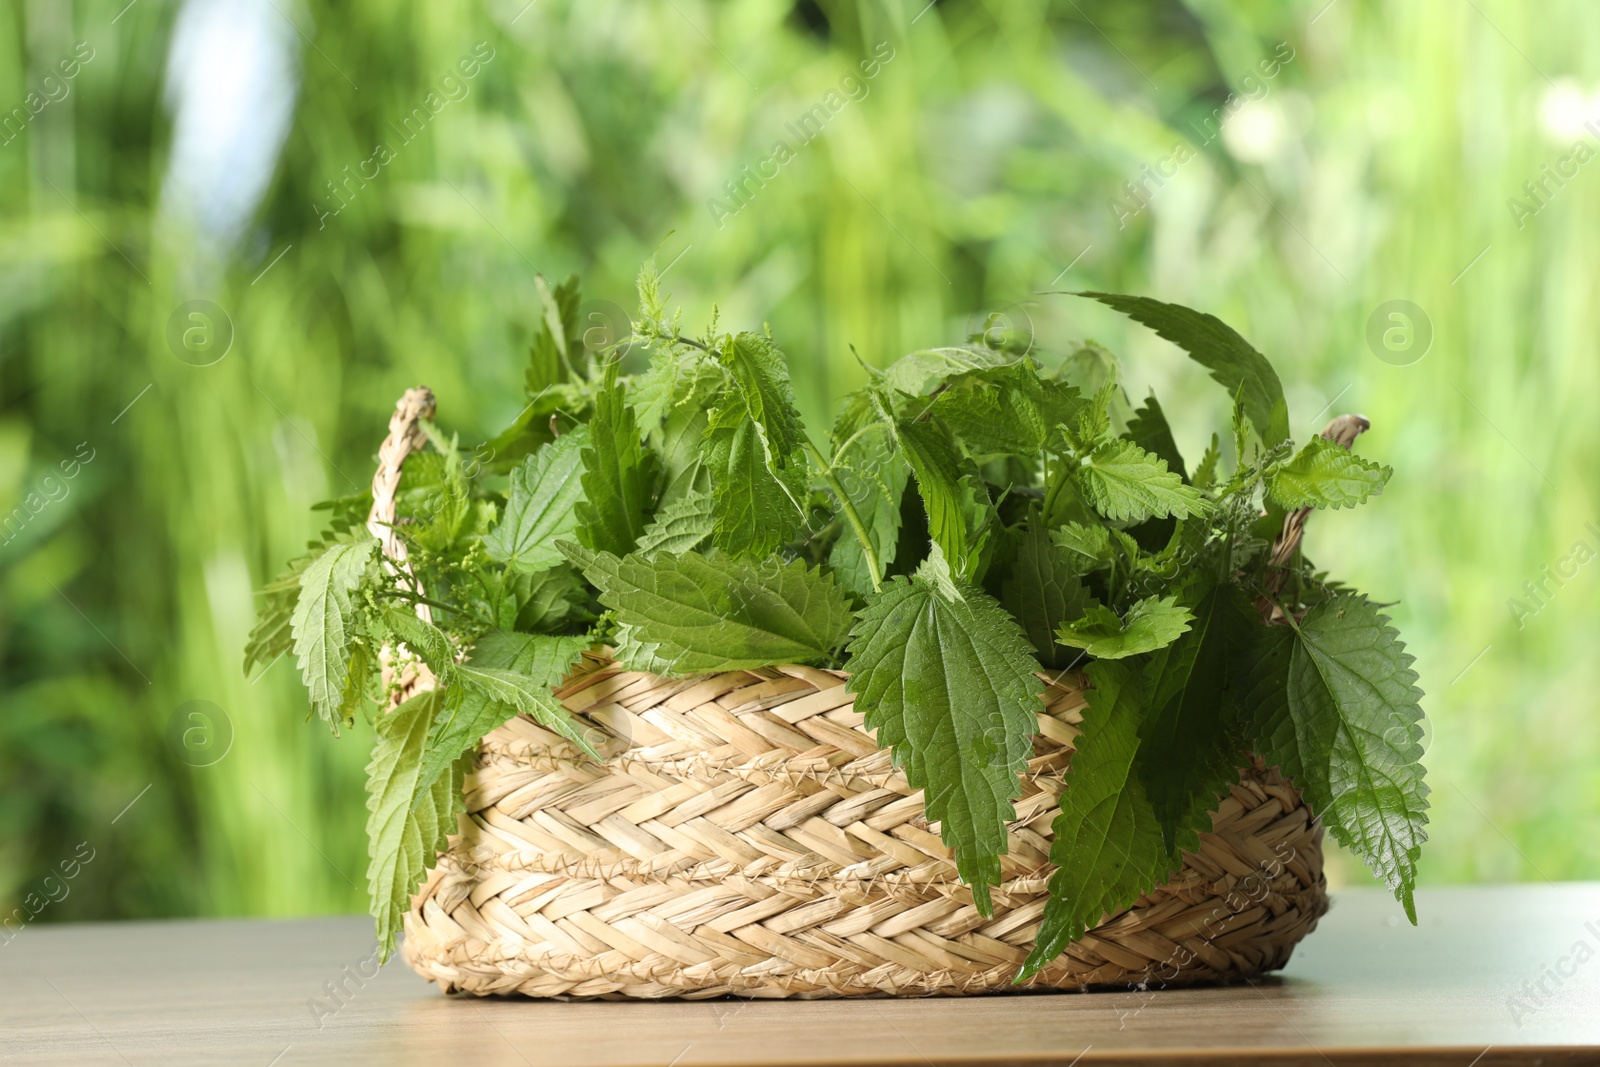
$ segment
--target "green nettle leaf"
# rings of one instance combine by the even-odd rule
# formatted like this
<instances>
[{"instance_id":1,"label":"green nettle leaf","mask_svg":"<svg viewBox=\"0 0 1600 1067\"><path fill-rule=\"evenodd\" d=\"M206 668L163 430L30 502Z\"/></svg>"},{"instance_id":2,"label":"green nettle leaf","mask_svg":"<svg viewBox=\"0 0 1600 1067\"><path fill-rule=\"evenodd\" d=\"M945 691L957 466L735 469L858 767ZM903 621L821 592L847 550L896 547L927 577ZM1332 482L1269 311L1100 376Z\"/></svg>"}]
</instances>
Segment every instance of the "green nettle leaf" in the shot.
<instances>
[{"instance_id":1,"label":"green nettle leaf","mask_svg":"<svg viewBox=\"0 0 1600 1067\"><path fill-rule=\"evenodd\" d=\"M714 517L713 544L732 555L765 557L798 534L804 518L805 474L803 463L790 464L776 470L769 466L761 437L754 423L745 416L742 404L721 405L713 412L705 441L707 464L712 473Z\"/></svg>"},{"instance_id":2,"label":"green nettle leaf","mask_svg":"<svg viewBox=\"0 0 1600 1067\"><path fill-rule=\"evenodd\" d=\"M510 671L527 676L543 687L553 688L561 683L591 644L587 635L565 636L545 636L511 632L495 631L483 636L472 647L468 662L470 666Z\"/></svg>"},{"instance_id":3,"label":"green nettle leaf","mask_svg":"<svg viewBox=\"0 0 1600 1067\"><path fill-rule=\"evenodd\" d=\"M301 577L305 570L317 557L312 554L292 560L285 571L261 589L263 601L257 612L257 620L249 636L244 655L244 672L247 677L257 668L268 668L294 647L292 620L300 595Z\"/></svg>"},{"instance_id":4,"label":"green nettle leaf","mask_svg":"<svg viewBox=\"0 0 1600 1067\"><path fill-rule=\"evenodd\" d=\"M767 337L745 331L731 337L715 353L718 360L729 373L744 400L750 419L758 427L772 464L778 464L803 451L805 436L784 357Z\"/></svg>"},{"instance_id":5,"label":"green nettle leaf","mask_svg":"<svg viewBox=\"0 0 1600 1067\"><path fill-rule=\"evenodd\" d=\"M542 725L559 734L597 761L601 758L592 746L590 741L572 720L569 713L549 691L547 685L537 684L535 680L520 672L463 665L456 670L462 686L492 701L507 705L516 711L529 715Z\"/></svg>"},{"instance_id":6,"label":"green nettle leaf","mask_svg":"<svg viewBox=\"0 0 1600 1067\"><path fill-rule=\"evenodd\" d=\"M652 437L660 432L669 413L690 396L702 374L708 374L720 382L722 375L697 349L686 349L663 341L651 358L648 369L630 379L628 401L642 430Z\"/></svg>"},{"instance_id":7,"label":"green nettle leaf","mask_svg":"<svg viewBox=\"0 0 1600 1067\"><path fill-rule=\"evenodd\" d=\"M574 384L563 383L539 389L510 426L479 446L480 453L488 457L482 464L483 469L491 473L508 473L524 459L555 438L551 426L552 420L569 426L573 420L585 419L591 410L594 388L589 382ZM417 460L425 457L413 455L406 463L407 473Z\"/></svg>"},{"instance_id":8,"label":"green nettle leaf","mask_svg":"<svg viewBox=\"0 0 1600 1067\"><path fill-rule=\"evenodd\" d=\"M381 620L384 628L396 639L404 643L411 651L424 660L438 679L441 688L448 687L455 664L455 648L449 637L437 627L421 619L412 611L401 607L389 606L382 609Z\"/></svg>"},{"instance_id":9,"label":"green nettle leaf","mask_svg":"<svg viewBox=\"0 0 1600 1067\"><path fill-rule=\"evenodd\" d=\"M700 548L712 536L714 525L714 499L710 493L692 489L676 501L659 508L651 525L646 528L637 545L638 553L650 553L661 549L675 554Z\"/></svg>"},{"instance_id":10,"label":"green nettle leaf","mask_svg":"<svg viewBox=\"0 0 1600 1067\"><path fill-rule=\"evenodd\" d=\"M917 351L901 357L884 370L881 380L883 385L895 392L921 397L949 378L976 370L1001 367L1014 362L1014 357L986 347L972 346L968 347L948 347Z\"/></svg>"},{"instance_id":11,"label":"green nettle leaf","mask_svg":"<svg viewBox=\"0 0 1600 1067\"><path fill-rule=\"evenodd\" d=\"M965 600L965 594L941 548L937 542L930 542L929 555L920 565L915 576L930 585L947 601L954 602Z\"/></svg>"},{"instance_id":12,"label":"green nettle leaf","mask_svg":"<svg viewBox=\"0 0 1600 1067\"><path fill-rule=\"evenodd\" d=\"M578 524L577 505L585 500L583 483L584 451L590 444L590 427L581 426L545 445L511 472L507 505L499 524L481 539L486 555L518 571L535 574L564 560L553 544L558 539L572 539Z\"/></svg>"},{"instance_id":13,"label":"green nettle leaf","mask_svg":"<svg viewBox=\"0 0 1600 1067\"><path fill-rule=\"evenodd\" d=\"M1280 380L1268 360L1233 329L1209 314L1148 298L1090 291L1074 294L1097 300L1127 315L1184 349L1193 359L1211 371L1211 376L1233 395L1242 395L1245 410L1263 441L1270 447L1289 437L1287 407Z\"/></svg>"},{"instance_id":14,"label":"green nettle leaf","mask_svg":"<svg viewBox=\"0 0 1600 1067\"><path fill-rule=\"evenodd\" d=\"M336 724L338 710L344 702L354 609L349 593L359 584L372 555L377 540L365 540L358 542L333 544L307 566L300 579L300 593L291 618L294 652L313 706L322 719Z\"/></svg>"},{"instance_id":15,"label":"green nettle leaf","mask_svg":"<svg viewBox=\"0 0 1600 1067\"><path fill-rule=\"evenodd\" d=\"M1110 562L1114 557L1111 541L1111 531L1105 526L1068 522L1050 531L1051 542L1064 550L1084 558L1086 568Z\"/></svg>"},{"instance_id":16,"label":"green nettle leaf","mask_svg":"<svg viewBox=\"0 0 1600 1067\"><path fill-rule=\"evenodd\" d=\"M589 599L588 589L582 577L574 567L564 563L535 575L515 574L508 576L507 586L516 597L516 613L510 628L528 633L547 634L569 627L574 621L581 623L592 617L580 609Z\"/></svg>"},{"instance_id":17,"label":"green nettle leaf","mask_svg":"<svg viewBox=\"0 0 1600 1067\"><path fill-rule=\"evenodd\" d=\"M1175 642L1153 654L1145 667L1146 713L1140 729L1141 743L1140 772L1169 850L1183 826L1200 826L1217 801L1238 779L1238 770L1245 762L1237 736L1234 710L1244 683L1240 672L1262 627L1243 592L1230 581L1213 586L1194 606L1192 625Z\"/></svg>"},{"instance_id":18,"label":"green nettle leaf","mask_svg":"<svg viewBox=\"0 0 1600 1067\"><path fill-rule=\"evenodd\" d=\"M715 401L725 391L726 377L715 363L693 350L688 354L659 357L648 373L629 391L641 426L647 429L648 438L661 459L662 483L657 506L668 507L695 489L709 490L711 484L702 445Z\"/></svg>"},{"instance_id":19,"label":"green nettle leaf","mask_svg":"<svg viewBox=\"0 0 1600 1067\"><path fill-rule=\"evenodd\" d=\"M545 636L517 633L494 632L477 641L468 664L458 669L460 684L451 695L454 703L434 720L423 756L423 778L440 773L487 734L522 711L532 716L537 722L569 740L586 753L599 759L588 739L551 690L562 682L590 643L586 636Z\"/></svg>"},{"instance_id":20,"label":"green nettle leaf","mask_svg":"<svg viewBox=\"0 0 1600 1067\"><path fill-rule=\"evenodd\" d=\"M1360 457L1336 442L1317 437L1313 439L1292 459L1274 469L1267 479L1267 492L1272 501L1289 510L1302 507L1335 508L1352 507L1381 492L1393 472L1392 468Z\"/></svg>"},{"instance_id":21,"label":"green nettle leaf","mask_svg":"<svg viewBox=\"0 0 1600 1067\"><path fill-rule=\"evenodd\" d=\"M1245 696L1259 753L1293 779L1338 841L1359 855L1395 894L1413 923L1417 922L1413 897L1417 863L1426 834L1428 788L1422 767L1420 690L1403 642L1376 606L1357 594L1332 597L1311 608L1297 628L1272 628L1257 655L1254 682Z\"/></svg>"},{"instance_id":22,"label":"green nettle leaf","mask_svg":"<svg viewBox=\"0 0 1600 1067\"><path fill-rule=\"evenodd\" d=\"M448 833L454 829L454 814L463 810L460 769L450 765L431 780L422 777L424 747L430 728L443 700L440 690L429 690L414 696L390 713L377 717L372 759L367 768L369 864L368 873L369 897L384 961L392 952L412 893L424 877L427 868L447 845Z\"/></svg>"},{"instance_id":23,"label":"green nettle leaf","mask_svg":"<svg viewBox=\"0 0 1600 1067\"><path fill-rule=\"evenodd\" d=\"M1136 769L1144 707L1140 675L1131 665L1098 661L1087 668L1091 688L1054 823L1051 859L1057 867L1049 882L1050 894L1035 942L1017 980L1031 978L1104 917L1118 914L1180 867L1181 855L1164 844L1161 829ZM1198 843L1191 831L1180 843L1187 848Z\"/></svg>"},{"instance_id":24,"label":"green nettle leaf","mask_svg":"<svg viewBox=\"0 0 1600 1067\"><path fill-rule=\"evenodd\" d=\"M1184 462L1161 406L1152 392L1129 421L1125 436L1147 452L1166 463L1167 467L1182 478L1188 479Z\"/></svg>"},{"instance_id":25,"label":"green nettle leaf","mask_svg":"<svg viewBox=\"0 0 1600 1067\"><path fill-rule=\"evenodd\" d=\"M967 557L959 570L963 579L981 585L997 546L996 531L1000 526L996 505L990 495L990 490L980 471L968 461L966 471L958 484L960 509L967 532Z\"/></svg>"},{"instance_id":26,"label":"green nettle leaf","mask_svg":"<svg viewBox=\"0 0 1600 1067\"><path fill-rule=\"evenodd\" d=\"M1115 380L1107 380L1087 403L1079 407L1076 422L1078 439L1090 447L1111 433L1111 402L1122 396L1122 391Z\"/></svg>"},{"instance_id":27,"label":"green nettle leaf","mask_svg":"<svg viewBox=\"0 0 1600 1067\"><path fill-rule=\"evenodd\" d=\"M1025 360L1005 366L966 374L952 380L933 402L931 409L973 456L1030 455L1040 450L1054 424L1046 420L1044 398L1045 385L1032 361Z\"/></svg>"},{"instance_id":28,"label":"green nettle leaf","mask_svg":"<svg viewBox=\"0 0 1600 1067\"><path fill-rule=\"evenodd\" d=\"M542 275L536 275L534 281L542 303L542 328L535 339L525 383L529 396L534 396L548 386L565 378L579 377L573 362L578 339L577 316L580 298L579 283L576 275L570 276L552 291Z\"/></svg>"},{"instance_id":29,"label":"green nettle leaf","mask_svg":"<svg viewBox=\"0 0 1600 1067\"><path fill-rule=\"evenodd\" d=\"M424 422L420 425L439 454L438 481L429 491L398 500L398 513L404 524L401 532L408 542L429 552L444 554L450 552L465 539L479 535L493 515L493 506L488 502L474 499L457 438L453 435L447 439L432 423Z\"/></svg>"},{"instance_id":30,"label":"green nettle leaf","mask_svg":"<svg viewBox=\"0 0 1600 1067\"><path fill-rule=\"evenodd\" d=\"M849 393L841 400L832 431L830 441L835 453L835 461L839 460L839 450L860 430L882 420L879 407L886 409L893 401L874 393L874 387L869 384ZM873 368L867 367L868 374L873 373Z\"/></svg>"},{"instance_id":31,"label":"green nettle leaf","mask_svg":"<svg viewBox=\"0 0 1600 1067\"><path fill-rule=\"evenodd\" d=\"M759 561L730 557L722 553L616 557L607 553L591 553L567 542L562 548L601 592L601 603L613 610L624 631L619 634L619 659L631 668L680 675L750 668L778 663L816 664L827 661L847 636L851 615L847 594L831 577L796 560L786 565L773 556Z\"/></svg>"},{"instance_id":32,"label":"green nettle leaf","mask_svg":"<svg viewBox=\"0 0 1600 1067\"><path fill-rule=\"evenodd\" d=\"M1049 430L1042 447L1056 451L1059 427L1075 425L1091 402L1086 401L1077 387L1043 377L1039 381L1042 391L1038 398L1041 414Z\"/></svg>"},{"instance_id":33,"label":"green nettle leaf","mask_svg":"<svg viewBox=\"0 0 1600 1067\"><path fill-rule=\"evenodd\" d=\"M1198 488L1206 489L1211 487L1216 479L1216 470L1220 457L1220 437L1214 432L1191 482Z\"/></svg>"},{"instance_id":34,"label":"green nettle leaf","mask_svg":"<svg viewBox=\"0 0 1600 1067\"><path fill-rule=\"evenodd\" d=\"M934 423L901 420L896 427L898 441L914 475L928 518L930 537L940 545L952 567L962 576L966 576L970 553L969 529L964 504L963 471L961 459L947 435Z\"/></svg>"},{"instance_id":35,"label":"green nettle leaf","mask_svg":"<svg viewBox=\"0 0 1600 1067\"><path fill-rule=\"evenodd\" d=\"M1164 545L1156 552L1131 558L1130 567L1134 581L1182 584L1186 574L1195 573L1198 563L1202 559L1210 529L1207 523L1194 520L1164 520L1172 523L1172 530Z\"/></svg>"},{"instance_id":36,"label":"green nettle leaf","mask_svg":"<svg viewBox=\"0 0 1600 1067\"><path fill-rule=\"evenodd\" d=\"M1113 660L1154 651L1169 645L1187 631L1193 617L1187 609L1177 604L1176 595L1162 598L1152 597L1136 601L1122 619L1110 608L1097 603L1088 607L1081 617L1058 627L1055 637L1060 644L1081 649L1098 660Z\"/></svg>"},{"instance_id":37,"label":"green nettle leaf","mask_svg":"<svg viewBox=\"0 0 1600 1067\"><path fill-rule=\"evenodd\" d=\"M712 472L716 517L713 539L715 546L735 555L765 556L796 535L804 521L807 474L805 439L784 357L767 338L753 333L742 333L729 337L714 353L736 388L712 413L705 438L708 464Z\"/></svg>"},{"instance_id":38,"label":"green nettle leaf","mask_svg":"<svg viewBox=\"0 0 1600 1067\"><path fill-rule=\"evenodd\" d=\"M1251 424L1246 411L1244 390L1241 388L1235 396L1231 419L1231 425L1236 469L1244 467L1250 458L1247 454L1250 437Z\"/></svg>"},{"instance_id":39,"label":"green nettle leaf","mask_svg":"<svg viewBox=\"0 0 1600 1067\"><path fill-rule=\"evenodd\" d=\"M1109 437L1092 449L1073 473L1088 499L1097 511L1112 521L1139 520L1170 515L1181 518L1207 513L1209 505L1197 490L1183 483L1179 475L1168 470L1166 463L1127 439Z\"/></svg>"},{"instance_id":40,"label":"green nettle leaf","mask_svg":"<svg viewBox=\"0 0 1600 1067\"><path fill-rule=\"evenodd\" d=\"M1091 395L1107 382L1116 380L1119 375L1118 359L1100 344L1091 340L1077 343L1061 363L1053 376L1054 380L1070 384Z\"/></svg>"},{"instance_id":41,"label":"green nettle leaf","mask_svg":"<svg viewBox=\"0 0 1600 1067\"><path fill-rule=\"evenodd\" d=\"M370 677L378 664L377 654L367 642L357 639L352 641L346 663L346 681L337 715L339 721L353 721L362 704L367 698L367 688Z\"/></svg>"},{"instance_id":42,"label":"green nettle leaf","mask_svg":"<svg viewBox=\"0 0 1600 1067\"><path fill-rule=\"evenodd\" d=\"M1052 541L1050 531L1036 512L1031 515L1019 544L1011 573L1002 586L1001 601L1021 625L1043 666L1052 669L1064 668L1071 661L1055 638L1058 628L1081 617L1090 604L1090 596L1079 578L1086 568L1078 566L1078 559Z\"/></svg>"},{"instance_id":43,"label":"green nettle leaf","mask_svg":"<svg viewBox=\"0 0 1600 1067\"><path fill-rule=\"evenodd\" d=\"M1021 792L1019 775L1026 769L1043 687L1031 649L1022 630L997 602L976 587L963 587L961 600L951 602L920 574L915 579L895 578L867 603L851 633L848 685L880 745L889 745L912 786L924 790L926 815L940 823L942 839L954 851L959 874L972 889L975 904L983 916L992 914L989 887L1002 881L999 857L1009 848L1006 825L1014 816L1012 802Z\"/></svg>"},{"instance_id":44,"label":"green nettle leaf","mask_svg":"<svg viewBox=\"0 0 1600 1067\"><path fill-rule=\"evenodd\" d=\"M847 450L834 456L834 472L865 528L881 567L886 570L895 560L901 524L901 500L910 475L910 467L895 453L892 429L885 423L861 429L849 444ZM863 597L872 591L872 578L862 545L852 529L847 526L834 543L828 561L840 581Z\"/></svg>"},{"instance_id":45,"label":"green nettle leaf","mask_svg":"<svg viewBox=\"0 0 1600 1067\"><path fill-rule=\"evenodd\" d=\"M615 362L607 365L602 388L596 393L588 445L582 449L583 472L581 480L584 499L575 505L578 541L595 550L625 553L633 548L644 529L655 471L655 455L644 447L631 409L626 405L625 386L618 381Z\"/></svg>"}]
</instances>

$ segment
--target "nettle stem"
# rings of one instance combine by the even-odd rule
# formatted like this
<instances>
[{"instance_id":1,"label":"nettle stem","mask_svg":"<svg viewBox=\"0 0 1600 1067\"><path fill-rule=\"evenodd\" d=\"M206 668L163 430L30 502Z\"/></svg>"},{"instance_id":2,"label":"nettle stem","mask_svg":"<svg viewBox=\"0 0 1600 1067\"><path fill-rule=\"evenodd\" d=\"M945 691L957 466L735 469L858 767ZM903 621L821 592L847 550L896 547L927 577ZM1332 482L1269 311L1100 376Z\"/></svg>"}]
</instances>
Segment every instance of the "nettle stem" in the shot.
<instances>
[{"instance_id":1,"label":"nettle stem","mask_svg":"<svg viewBox=\"0 0 1600 1067\"><path fill-rule=\"evenodd\" d=\"M1072 467L1076 465L1076 455L1061 455L1059 466L1053 481L1049 481L1049 487L1046 493L1043 506L1043 516L1048 524L1059 495L1064 488L1069 477ZM1046 469L1048 472L1048 454L1046 454Z\"/></svg>"},{"instance_id":2,"label":"nettle stem","mask_svg":"<svg viewBox=\"0 0 1600 1067\"><path fill-rule=\"evenodd\" d=\"M881 592L881 566L864 525L857 512L852 501L835 475L831 466L808 437L804 439L804 446L821 472L823 479L839 501L843 512L855 535L862 546L874 592Z\"/></svg>"}]
</instances>

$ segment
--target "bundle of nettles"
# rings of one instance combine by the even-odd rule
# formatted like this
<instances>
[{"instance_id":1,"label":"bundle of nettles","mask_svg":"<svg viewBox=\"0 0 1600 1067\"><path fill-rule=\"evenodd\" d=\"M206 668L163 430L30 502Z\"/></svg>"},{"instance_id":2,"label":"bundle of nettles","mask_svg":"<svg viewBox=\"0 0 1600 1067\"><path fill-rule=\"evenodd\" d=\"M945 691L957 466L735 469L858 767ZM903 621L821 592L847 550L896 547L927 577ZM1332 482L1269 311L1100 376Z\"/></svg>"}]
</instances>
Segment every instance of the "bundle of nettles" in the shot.
<instances>
[{"instance_id":1,"label":"bundle of nettles","mask_svg":"<svg viewBox=\"0 0 1600 1067\"><path fill-rule=\"evenodd\" d=\"M987 916L1048 678L1079 670L1090 690L1054 824L1050 900L1022 977L1038 971L1088 928L1170 877L1253 752L1291 778L1337 840L1361 856L1416 920L1412 892L1426 822L1419 699L1410 657L1378 604L1325 578L1298 551L1275 563L1271 545L1297 509L1351 507L1380 492L1392 472L1327 439L1291 442L1282 385L1269 362L1237 333L1210 315L1145 298L1086 292L1188 351L1234 399L1230 450L1214 435L1198 464L1187 467L1154 395L1132 409L1110 356L1091 343L1055 359L993 343L994 331L898 359L844 399L824 448L803 427L783 356L767 332L682 334L649 264L640 274L641 310L627 337L586 345L574 279L550 291L525 378L529 404L504 434L469 450L426 423L432 447L406 462L393 529L405 545L417 582L397 581L365 526L366 496L328 502L329 529L266 590L246 670L293 650L317 715L337 729L363 715L375 733L369 779L370 899L386 956L412 893L462 811L462 775L481 736L521 712L595 757L587 736L551 693L589 648L607 645L627 668L678 676L788 663L845 669L858 711L924 800L979 911ZM438 685L389 710L378 659L385 645L431 669ZM648 370L622 375L622 350L648 354Z\"/></svg>"}]
</instances>

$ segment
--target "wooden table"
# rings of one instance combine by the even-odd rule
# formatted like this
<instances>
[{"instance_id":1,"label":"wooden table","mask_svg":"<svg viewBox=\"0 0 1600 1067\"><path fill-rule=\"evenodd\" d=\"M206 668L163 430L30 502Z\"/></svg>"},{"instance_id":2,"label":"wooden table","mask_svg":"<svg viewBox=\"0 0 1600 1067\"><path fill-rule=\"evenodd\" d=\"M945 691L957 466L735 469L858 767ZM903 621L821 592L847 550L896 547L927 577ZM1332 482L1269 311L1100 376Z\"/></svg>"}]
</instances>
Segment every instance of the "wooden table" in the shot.
<instances>
[{"instance_id":1,"label":"wooden table","mask_svg":"<svg viewBox=\"0 0 1600 1067\"><path fill-rule=\"evenodd\" d=\"M1143 993L1010 995L960 1000L789 1002L552 1002L445 998L396 960L370 979L371 923L366 918L180 921L31 927L0 948L0 1063L8 1065L244 1065L248 1067L436 1063L472 1067L548 1065L845 1064L1325 1064L1432 1064L1473 1067L1510 1063L1600 1063L1600 884L1436 889L1418 893L1421 928L1405 925L1393 900L1379 891L1344 891L1283 974L1232 987Z\"/></svg>"}]
</instances>

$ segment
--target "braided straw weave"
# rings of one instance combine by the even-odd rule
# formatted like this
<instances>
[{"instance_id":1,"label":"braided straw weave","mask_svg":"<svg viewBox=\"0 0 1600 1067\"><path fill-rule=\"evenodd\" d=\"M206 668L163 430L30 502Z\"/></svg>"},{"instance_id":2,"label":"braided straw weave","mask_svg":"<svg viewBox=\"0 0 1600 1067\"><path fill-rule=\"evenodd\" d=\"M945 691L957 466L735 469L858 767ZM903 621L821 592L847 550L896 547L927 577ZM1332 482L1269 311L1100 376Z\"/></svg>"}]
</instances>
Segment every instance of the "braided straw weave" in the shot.
<instances>
[{"instance_id":1,"label":"braided straw weave","mask_svg":"<svg viewBox=\"0 0 1600 1067\"><path fill-rule=\"evenodd\" d=\"M853 708L844 673L788 664L677 680L624 669L601 648L588 653L557 693L606 759L598 764L522 715L484 737L465 785L466 814L405 915L404 958L447 992L577 997L813 997L976 993L1021 988L1057 989L1178 984L1241 978L1280 968L1327 908L1319 823L1286 779L1254 760L1213 815L1213 826L1173 879L1087 933L1023 987L1012 982L1033 941L1047 897L1052 818L1085 704L1082 676L1040 674L1048 683L991 919L980 917L921 801ZM398 413L383 454L388 460L417 438ZM393 479L374 501L374 522L393 522ZM433 682L416 675L402 678L407 695Z\"/></svg>"}]
</instances>

